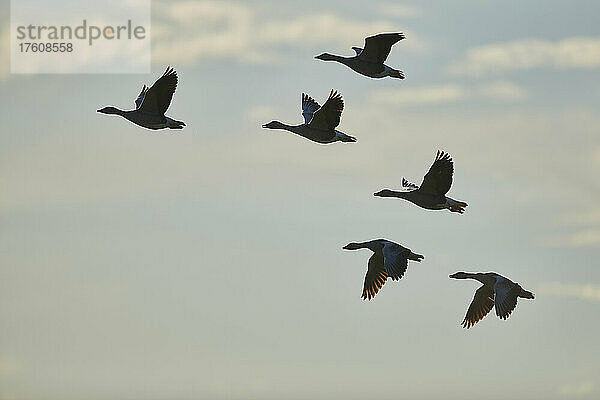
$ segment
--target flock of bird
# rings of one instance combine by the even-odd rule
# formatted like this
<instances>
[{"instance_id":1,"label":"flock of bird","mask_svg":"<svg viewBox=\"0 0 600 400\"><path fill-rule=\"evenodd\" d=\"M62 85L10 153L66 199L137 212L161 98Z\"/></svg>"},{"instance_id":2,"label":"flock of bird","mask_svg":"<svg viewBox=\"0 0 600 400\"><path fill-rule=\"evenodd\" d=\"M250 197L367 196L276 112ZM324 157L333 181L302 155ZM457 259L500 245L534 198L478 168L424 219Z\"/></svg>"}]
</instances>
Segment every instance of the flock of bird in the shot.
<instances>
[{"instance_id":1,"label":"flock of bird","mask_svg":"<svg viewBox=\"0 0 600 400\"><path fill-rule=\"evenodd\" d=\"M402 179L402 190L383 189L373 195L377 197L393 197L403 199L427 210L447 210L462 214L468 204L446 196L452 184L454 165L449 154L438 150L435 160L419 186ZM495 272L481 273L457 272L448 276L454 279L474 279L483 284L476 291L462 323L462 327L469 328L481 320L494 308L497 316L502 319L508 318L516 306L518 298L534 299L534 294L525 290L518 284ZM328 98L322 106L311 97L303 92L301 105L304 122L297 125L288 125L275 120L265 124L262 128L286 130L322 145L337 142L356 142L357 139L336 129L340 122L344 104L341 94L332 89ZM135 102L135 109L126 111L110 106L97 110L99 113L120 115L135 124L150 129L183 129L185 123L165 116L179 81L176 73L170 66L161 77L149 88L144 85ZM372 300L388 279L399 280L405 275L409 261L419 262L425 257L387 239L377 239L371 241L347 244L343 249L348 250L369 249L374 253L369 259L361 298ZM324 53L315 57L320 60L338 62L365 76L372 78L390 77L404 79L404 73L384 64L394 44L406 37L401 33L383 33L366 38L364 48L352 47L356 54L352 58Z\"/></svg>"}]
</instances>

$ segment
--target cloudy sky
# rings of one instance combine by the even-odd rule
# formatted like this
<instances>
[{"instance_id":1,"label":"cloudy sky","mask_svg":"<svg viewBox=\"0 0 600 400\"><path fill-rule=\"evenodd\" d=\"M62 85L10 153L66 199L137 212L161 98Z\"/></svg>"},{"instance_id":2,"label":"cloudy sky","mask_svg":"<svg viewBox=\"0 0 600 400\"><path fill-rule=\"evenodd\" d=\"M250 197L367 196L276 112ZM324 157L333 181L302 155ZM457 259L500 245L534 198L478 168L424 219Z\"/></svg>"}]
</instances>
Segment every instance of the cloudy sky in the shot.
<instances>
[{"instance_id":1,"label":"cloudy sky","mask_svg":"<svg viewBox=\"0 0 600 400\"><path fill-rule=\"evenodd\" d=\"M152 7L152 74L13 75L9 73L9 0L0 0L0 265L0 399L318 399L399 398L422 399L596 399L600 394L597 376L600 365L600 272L597 259L600 248L600 34L598 1L347 1L154 1ZM398 188L402 176L419 183L439 148L450 152L456 163L451 196L470 203L465 215L422 210L400 200L374 198L371 193L384 187ZM450 280L447 275L459 270L500 272L537 294L534 301L523 300L507 322L490 315L468 331L459 326L478 283ZM151 132L94 110L106 105L130 108L143 83L151 84L169 64L175 67L181 80L168 114L188 124L184 131ZM332 87L342 91L346 104L339 129L358 138L358 143L321 146L285 132L262 130L260 125L273 119L294 123L300 121L300 97L303 90L322 103ZM344 252L346 242L390 238L426 256L422 264L412 264L401 282L389 281L371 303L359 299L369 251ZM361 46L365 36L384 31L405 31L407 39L395 45L387 62L405 71L406 80L364 78L342 66L313 59L319 53L351 54L350 46Z\"/></svg>"}]
</instances>

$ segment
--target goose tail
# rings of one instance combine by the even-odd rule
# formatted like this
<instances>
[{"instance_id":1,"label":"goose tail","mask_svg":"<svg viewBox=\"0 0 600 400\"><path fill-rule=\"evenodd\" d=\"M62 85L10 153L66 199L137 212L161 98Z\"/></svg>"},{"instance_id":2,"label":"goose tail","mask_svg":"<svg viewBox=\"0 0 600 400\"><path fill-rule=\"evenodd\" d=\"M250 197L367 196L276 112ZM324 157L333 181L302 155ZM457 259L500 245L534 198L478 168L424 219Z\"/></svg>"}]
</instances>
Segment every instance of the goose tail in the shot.
<instances>
[{"instance_id":1,"label":"goose tail","mask_svg":"<svg viewBox=\"0 0 600 400\"><path fill-rule=\"evenodd\" d=\"M395 78L404 79L405 77L404 72L400 70L392 70L389 75L390 77Z\"/></svg>"},{"instance_id":2,"label":"goose tail","mask_svg":"<svg viewBox=\"0 0 600 400\"><path fill-rule=\"evenodd\" d=\"M448 198L447 197L447 202L446 204L448 209L452 212L456 212L461 214L464 213L465 209L468 205L467 203L460 201L455 200Z\"/></svg>"},{"instance_id":3,"label":"goose tail","mask_svg":"<svg viewBox=\"0 0 600 400\"><path fill-rule=\"evenodd\" d=\"M185 126L187 125L182 121L178 121L167 117L168 128L171 129L183 129L184 125Z\"/></svg>"},{"instance_id":4,"label":"goose tail","mask_svg":"<svg viewBox=\"0 0 600 400\"><path fill-rule=\"evenodd\" d=\"M357 140L356 138L345 134L339 134L338 136L340 141L345 142L356 142Z\"/></svg>"},{"instance_id":5,"label":"goose tail","mask_svg":"<svg viewBox=\"0 0 600 400\"><path fill-rule=\"evenodd\" d=\"M534 299L535 297L535 296L532 292L521 289L521 292L519 293L519 297L529 299Z\"/></svg>"}]
</instances>

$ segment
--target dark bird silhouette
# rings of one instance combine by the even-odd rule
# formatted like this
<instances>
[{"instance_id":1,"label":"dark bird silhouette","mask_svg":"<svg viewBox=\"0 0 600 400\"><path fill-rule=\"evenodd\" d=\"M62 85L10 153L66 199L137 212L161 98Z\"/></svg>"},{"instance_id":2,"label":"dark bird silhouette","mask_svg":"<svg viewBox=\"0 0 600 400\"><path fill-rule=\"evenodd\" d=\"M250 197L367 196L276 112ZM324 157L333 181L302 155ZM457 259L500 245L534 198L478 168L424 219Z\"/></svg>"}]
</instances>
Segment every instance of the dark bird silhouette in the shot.
<instances>
[{"instance_id":1,"label":"dark bird silhouette","mask_svg":"<svg viewBox=\"0 0 600 400\"><path fill-rule=\"evenodd\" d=\"M374 254L369 258L367 272L365 277L362 295L363 300L367 299L371 300L378 292L385 283L388 277L394 280L398 280L402 278L408 266L408 260L420 262L425 256L414 253L409 249L398 244L385 239L376 239L371 241L356 243L350 243L342 248L350 251L365 248L370 249Z\"/></svg>"},{"instance_id":2,"label":"dark bird silhouette","mask_svg":"<svg viewBox=\"0 0 600 400\"><path fill-rule=\"evenodd\" d=\"M495 307L496 315L501 319L506 320L516 307L518 298L534 299L534 293L525 290L518 284L494 272L482 273L474 273L458 272L448 276L454 279L475 279L483 284L476 292L463 321L462 326L467 329L474 325L482 319Z\"/></svg>"},{"instance_id":3,"label":"dark bird silhouette","mask_svg":"<svg viewBox=\"0 0 600 400\"><path fill-rule=\"evenodd\" d=\"M143 127L154 130L167 128L172 129L183 129L186 123L164 116L170 104L178 82L178 78L176 72L169 66L162 76L156 81L152 87L148 88L144 85L140 93L135 101L136 109L126 111L110 106L97 110L97 112L105 114L114 114L119 115L136 124Z\"/></svg>"},{"instance_id":4,"label":"dark bird silhouette","mask_svg":"<svg viewBox=\"0 0 600 400\"><path fill-rule=\"evenodd\" d=\"M337 141L348 142L357 142L355 138L335 129L339 125L344 106L344 102L341 95L337 91L331 90L329 97L322 107L311 97L303 93L302 96L302 114L304 118L304 123L299 125L288 125L277 121L273 121L261 126L264 128L285 130L296 134L318 143L323 144L329 144Z\"/></svg>"},{"instance_id":5,"label":"dark bird silhouette","mask_svg":"<svg viewBox=\"0 0 600 400\"><path fill-rule=\"evenodd\" d=\"M452 184L453 170L454 172L453 162L450 156L446 153L438 151L434 162L425 176L420 187L407 181L403 177L402 182L403 191L396 191L388 189L384 189L374 194L374 196L381 197L393 197L405 199L423 208L431 210L436 210L447 209L453 212L463 213L467 203L449 198L445 195L449 190Z\"/></svg>"},{"instance_id":6,"label":"dark bird silhouette","mask_svg":"<svg viewBox=\"0 0 600 400\"><path fill-rule=\"evenodd\" d=\"M352 47L356 54L354 57L346 57L324 53L317 56L314 58L326 61L334 61L345 65L360 74L373 78L382 78L388 76L403 79L405 77L403 72L390 67L384 64L394 44L406 37L403 33L384 33L366 38L364 49L356 47Z\"/></svg>"}]
</instances>

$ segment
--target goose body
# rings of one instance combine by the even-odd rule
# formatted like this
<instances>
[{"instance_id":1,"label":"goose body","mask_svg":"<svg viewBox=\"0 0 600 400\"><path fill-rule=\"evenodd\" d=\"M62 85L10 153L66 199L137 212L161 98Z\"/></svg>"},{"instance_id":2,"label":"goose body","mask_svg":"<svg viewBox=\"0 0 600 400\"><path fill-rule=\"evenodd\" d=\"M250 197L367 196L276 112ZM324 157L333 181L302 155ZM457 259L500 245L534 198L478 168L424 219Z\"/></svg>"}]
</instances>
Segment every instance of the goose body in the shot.
<instances>
[{"instance_id":1,"label":"goose body","mask_svg":"<svg viewBox=\"0 0 600 400\"><path fill-rule=\"evenodd\" d=\"M338 62L367 77L376 78L390 77L404 79L404 73L384 64L394 44L405 38L404 33L384 33L366 38L364 49L356 47L352 47L356 54L352 57L346 57L325 53L315 57L316 58L325 61L333 61Z\"/></svg>"},{"instance_id":2,"label":"goose body","mask_svg":"<svg viewBox=\"0 0 600 400\"><path fill-rule=\"evenodd\" d=\"M458 272L448 276L454 279L473 279L483 283L477 290L464 318L462 326L467 329L474 325L482 319L494 308L498 317L504 320L508 318L516 307L518 298L534 299L534 294L524 289L518 284L503 276L494 272L482 273L474 273Z\"/></svg>"},{"instance_id":3,"label":"goose body","mask_svg":"<svg viewBox=\"0 0 600 400\"><path fill-rule=\"evenodd\" d=\"M135 101L136 108L133 110L121 110L115 107L109 106L97 110L99 113L120 115L129 121L145 128L154 130L163 129L183 129L185 123L181 121L177 121L165 115L177 86L178 80L176 72L170 66L161 77L149 88L144 85L140 93Z\"/></svg>"},{"instance_id":4,"label":"goose body","mask_svg":"<svg viewBox=\"0 0 600 400\"><path fill-rule=\"evenodd\" d=\"M373 253L368 262L368 268L365 276L362 295L363 300L369 299L370 300L374 297L385 283L388 277L394 280L398 280L402 278L408 266L408 260L420 262L425 256L414 253L409 249L391 241L384 239L377 239L365 242L352 242L342 248L346 250L356 250L365 248L371 250Z\"/></svg>"},{"instance_id":5,"label":"goose body","mask_svg":"<svg viewBox=\"0 0 600 400\"><path fill-rule=\"evenodd\" d=\"M404 199L420 207L431 210L438 210L447 209L453 212L463 213L468 204L451 198L446 196L452 184L453 170L454 172L453 162L450 156L446 153L438 151L434 162L425 176L420 187L409 182L403 178L402 183L403 191L398 191L385 189L373 194L377 197L392 197Z\"/></svg>"},{"instance_id":6,"label":"goose body","mask_svg":"<svg viewBox=\"0 0 600 400\"><path fill-rule=\"evenodd\" d=\"M327 144L339 141L344 142L355 142L356 138L348 135L336 129L340 122L344 104L342 97L338 92L332 90L327 101L321 106L311 97L303 93L302 96L302 113L305 123L297 125L290 125L277 121L272 121L262 126L263 128L285 130L321 144Z\"/></svg>"}]
</instances>

